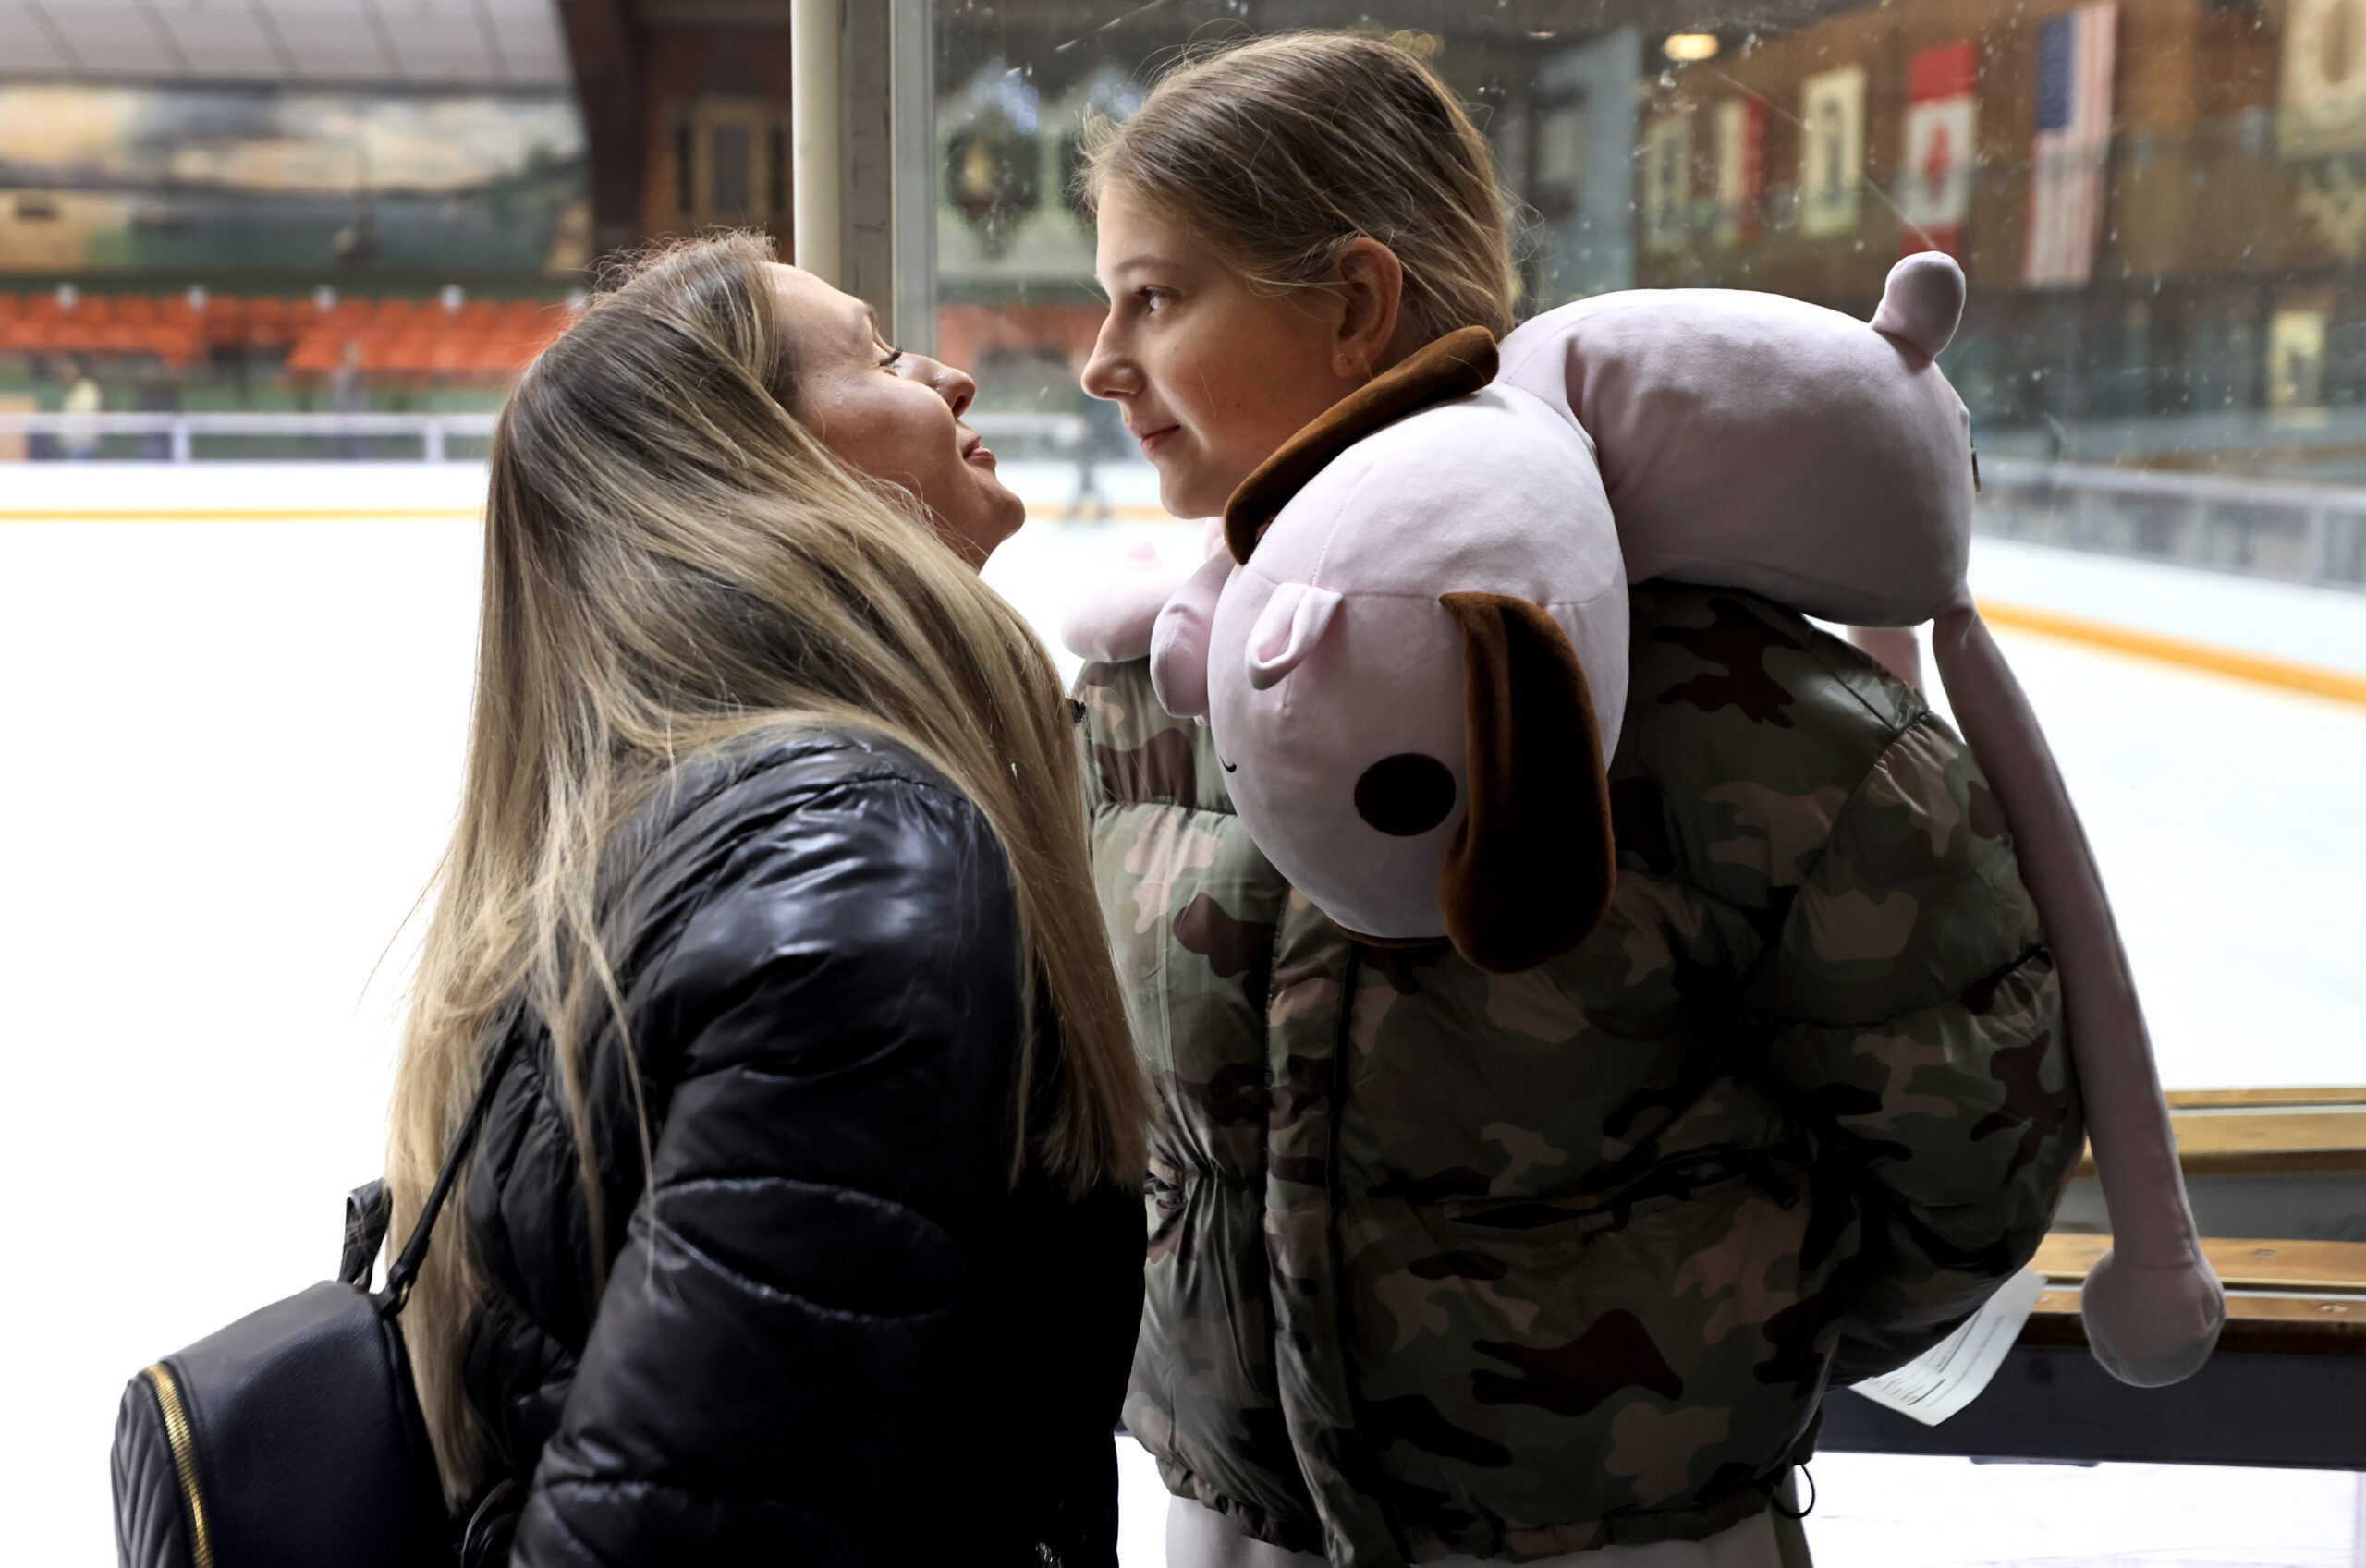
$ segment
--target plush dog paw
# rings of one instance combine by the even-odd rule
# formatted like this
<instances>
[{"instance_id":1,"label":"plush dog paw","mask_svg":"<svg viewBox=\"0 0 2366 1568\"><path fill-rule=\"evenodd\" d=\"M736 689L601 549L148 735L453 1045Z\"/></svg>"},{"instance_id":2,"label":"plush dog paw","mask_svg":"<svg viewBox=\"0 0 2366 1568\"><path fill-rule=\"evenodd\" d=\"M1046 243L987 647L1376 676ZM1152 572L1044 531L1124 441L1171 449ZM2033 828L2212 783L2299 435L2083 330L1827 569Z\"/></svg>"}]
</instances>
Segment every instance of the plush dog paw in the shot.
<instances>
[{"instance_id":1,"label":"plush dog paw","mask_svg":"<svg viewBox=\"0 0 2366 1568\"><path fill-rule=\"evenodd\" d=\"M2214 1348L2226 1318L2224 1289L2214 1270L2197 1253L2171 1265L2149 1265L2124 1261L2107 1250L2089 1272L2082 1290L2081 1317L2093 1355L2116 1379L2136 1387L2158 1387L2180 1381L2198 1371Z\"/></svg>"}]
</instances>

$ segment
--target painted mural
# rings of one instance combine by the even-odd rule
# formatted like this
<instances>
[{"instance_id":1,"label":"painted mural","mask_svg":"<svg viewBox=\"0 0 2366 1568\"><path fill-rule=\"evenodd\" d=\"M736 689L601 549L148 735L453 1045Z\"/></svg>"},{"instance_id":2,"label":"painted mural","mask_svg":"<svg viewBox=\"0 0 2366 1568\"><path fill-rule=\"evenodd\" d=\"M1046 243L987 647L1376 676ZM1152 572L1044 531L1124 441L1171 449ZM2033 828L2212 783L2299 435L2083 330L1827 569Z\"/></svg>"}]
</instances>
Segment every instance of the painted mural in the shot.
<instances>
[{"instance_id":1,"label":"painted mural","mask_svg":"<svg viewBox=\"0 0 2366 1568\"><path fill-rule=\"evenodd\" d=\"M561 274L586 262L585 148L578 111L567 96L390 96L274 90L0 83L0 274L208 273L217 270L299 269L332 276L430 273Z\"/></svg>"}]
</instances>

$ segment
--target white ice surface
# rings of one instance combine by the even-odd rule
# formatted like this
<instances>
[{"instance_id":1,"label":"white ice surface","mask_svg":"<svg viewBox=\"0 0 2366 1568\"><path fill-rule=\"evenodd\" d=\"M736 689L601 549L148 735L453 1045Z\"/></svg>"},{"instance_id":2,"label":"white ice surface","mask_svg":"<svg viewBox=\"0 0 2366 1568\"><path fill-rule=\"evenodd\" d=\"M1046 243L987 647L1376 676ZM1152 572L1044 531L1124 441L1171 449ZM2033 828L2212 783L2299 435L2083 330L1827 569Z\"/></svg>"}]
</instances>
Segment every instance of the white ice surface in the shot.
<instances>
[{"instance_id":1,"label":"white ice surface","mask_svg":"<svg viewBox=\"0 0 2366 1568\"><path fill-rule=\"evenodd\" d=\"M0 1560L96 1567L112 1560L105 1453L123 1381L147 1362L330 1271L343 1191L376 1172L409 915L446 833L458 778L474 628L478 530L467 517L404 521L0 522L0 687L12 724L0 795L0 997L6 997L8 1134L0 1139L0 1343L6 1346L0 1439ZM2174 1084L2366 1081L2355 889L2366 883L2358 780L2366 769L2366 711L2014 635L2004 640L2050 728L2116 892ZM1810 1534L1825 1568L2018 1562L2311 1565L2352 1562L2356 1483L2347 1475L2116 1466L2090 1470L1827 1454ZM483 475L469 466L0 466L0 516L42 510L471 508ZM1198 547L1195 525L1037 523L999 553L988 576L1043 627L1141 536L1180 566ZM2083 557L2035 553L2008 593L1982 547L1974 581L1984 593L2114 618L2113 605L2162 599L2116 590ZM1120 1440L1127 1568L1160 1562L1165 1492L1138 1447ZM2167 628L2226 642L2279 622L2271 600L2257 620ZM1048 464L1031 492L1064 505L1073 470ZM1116 473L1113 498L1143 504L1140 476Z\"/></svg>"},{"instance_id":2,"label":"white ice surface","mask_svg":"<svg viewBox=\"0 0 2366 1568\"><path fill-rule=\"evenodd\" d=\"M1827 1453L1810 1465L1815 1501L1805 1524L1816 1568L2366 1568L2366 1478L2344 1472L2261 1470L2150 1465L1976 1465L1962 1459ZM1164 1520L1169 1501L1154 1463L1138 1444L1120 1438L1120 1568L1164 1568Z\"/></svg>"},{"instance_id":3,"label":"white ice surface","mask_svg":"<svg viewBox=\"0 0 2366 1568\"><path fill-rule=\"evenodd\" d=\"M7 1418L0 1421L0 1516L11 1521L8 1562L96 1567L112 1560L106 1453L122 1383L152 1358L334 1271L342 1194L379 1171L394 1009L406 948L396 939L438 855L457 794L475 617L476 525L464 521L0 524L0 675L11 736L0 775L0 996L6 1003L8 1135L0 1140L0 1190L9 1195L0 1271ZM23 504L12 474L0 480L0 508Z\"/></svg>"},{"instance_id":4,"label":"white ice surface","mask_svg":"<svg viewBox=\"0 0 2366 1568\"><path fill-rule=\"evenodd\" d=\"M2345 1568L2360 1563L2360 1478L2348 1473L2127 1465L1975 1465L1967 1460L1863 1454L1824 1454L1810 1465L1818 1497L1806 1526L1817 1568Z\"/></svg>"}]
</instances>

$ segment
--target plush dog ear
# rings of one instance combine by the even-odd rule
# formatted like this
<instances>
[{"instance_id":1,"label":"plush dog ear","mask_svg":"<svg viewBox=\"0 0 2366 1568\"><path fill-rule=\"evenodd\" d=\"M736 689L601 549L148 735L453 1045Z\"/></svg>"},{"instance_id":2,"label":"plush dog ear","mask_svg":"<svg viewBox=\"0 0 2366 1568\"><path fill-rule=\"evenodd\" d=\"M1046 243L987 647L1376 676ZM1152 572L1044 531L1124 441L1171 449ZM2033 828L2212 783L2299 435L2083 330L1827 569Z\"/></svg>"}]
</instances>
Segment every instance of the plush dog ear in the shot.
<instances>
[{"instance_id":1,"label":"plush dog ear","mask_svg":"<svg viewBox=\"0 0 2366 1568\"><path fill-rule=\"evenodd\" d=\"M1342 601L1339 593L1300 583L1287 582L1281 584L1258 618L1244 652L1248 682L1254 690L1267 690L1294 670L1320 643Z\"/></svg>"},{"instance_id":2,"label":"plush dog ear","mask_svg":"<svg viewBox=\"0 0 2366 1568\"><path fill-rule=\"evenodd\" d=\"M1921 251L1902 258L1889 272L1881 303L1870 323L1872 329L1915 349L1925 359L1934 359L1949 342L1959 324L1966 299L1966 280L1959 265L1950 257L1940 251Z\"/></svg>"},{"instance_id":3,"label":"plush dog ear","mask_svg":"<svg viewBox=\"0 0 2366 1568\"><path fill-rule=\"evenodd\" d=\"M1567 635L1543 608L1517 598L1468 591L1442 596L1464 641L1468 810L1439 874L1439 897L1449 940L1465 959L1492 973L1516 973L1567 953L1588 936L1607 911L1616 874L1608 786L1599 732L1585 673Z\"/></svg>"}]
</instances>

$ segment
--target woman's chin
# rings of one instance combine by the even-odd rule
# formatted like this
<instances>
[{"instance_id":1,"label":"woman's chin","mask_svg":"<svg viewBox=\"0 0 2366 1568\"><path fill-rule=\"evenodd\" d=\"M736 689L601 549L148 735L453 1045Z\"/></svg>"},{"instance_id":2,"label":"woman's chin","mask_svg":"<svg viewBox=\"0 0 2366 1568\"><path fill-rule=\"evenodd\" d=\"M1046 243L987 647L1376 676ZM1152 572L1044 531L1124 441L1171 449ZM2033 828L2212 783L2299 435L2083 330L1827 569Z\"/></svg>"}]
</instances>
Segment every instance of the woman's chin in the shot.
<instances>
[{"instance_id":1,"label":"woman's chin","mask_svg":"<svg viewBox=\"0 0 2366 1568\"><path fill-rule=\"evenodd\" d=\"M1160 489L1160 504L1166 512L1177 518L1190 519L1206 515L1188 509L1190 492L1184 487L1171 482L1162 474Z\"/></svg>"},{"instance_id":2,"label":"woman's chin","mask_svg":"<svg viewBox=\"0 0 2366 1568\"><path fill-rule=\"evenodd\" d=\"M1024 503L1012 495L1012 504L1001 520L998 529L993 536L993 544L997 545L1016 534L1023 526L1027 518L1027 512Z\"/></svg>"},{"instance_id":3,"label":"woman's chin","mask_svg":"<svg viewBox=\"0 0 2366 1568\"><path fill-rule=\"evenodd\" d=\"M936 529L946 543L974 566L982 566L994 549L1018 530L1026 519L1026 504L988 472L979 475L983 481L971 504L958 519L945 519L941 513Z\"/></svg>"},{"instance_id":4,"label":"woman's chin","mask_svg":"<svg viewBox=\"0 0 2366 1568\"><path fill-rule=\"evenodd\" d=\"M1026 502L990 473L987 512L999 523L1001 530L998 538L1007 538L1024 524L1027 515Z\"/></svg>"},{"instance_id":5,"label":"woman's chin","mask_svg":"<svg viewBox=\"0 0 2366 1568\"><path fill-rule=\"evenodd\" d=\"M1196 520L1221 515L1229 498L1230 491L1211 485L1199 476L1176 472L1162 466L1160 473L1160 496L1162 507L1178 519Z\"/></svg>"}]
</instances>

